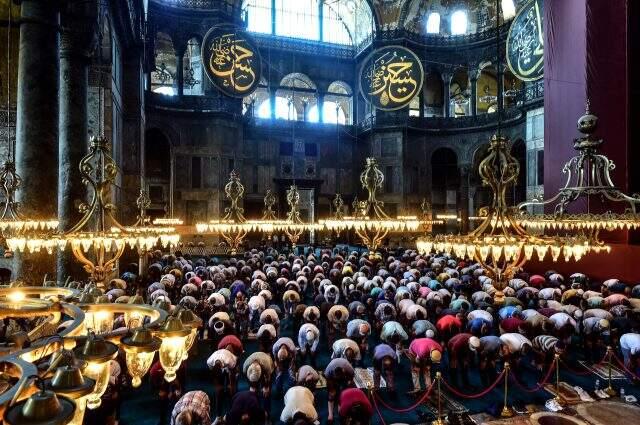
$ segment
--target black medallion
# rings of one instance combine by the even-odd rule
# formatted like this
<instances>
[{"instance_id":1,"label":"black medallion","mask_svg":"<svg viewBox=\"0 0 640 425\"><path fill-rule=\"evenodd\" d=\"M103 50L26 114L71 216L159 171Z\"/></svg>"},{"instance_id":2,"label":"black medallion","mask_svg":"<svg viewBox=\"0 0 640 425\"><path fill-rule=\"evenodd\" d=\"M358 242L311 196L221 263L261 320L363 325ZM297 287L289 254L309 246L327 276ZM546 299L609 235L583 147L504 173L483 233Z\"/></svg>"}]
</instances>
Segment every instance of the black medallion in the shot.
<instances>
[{"instance_id":1,"label":"black medallion","mask_svg":"<svg viewBox=\"0 0 640 425\"><path fill-rule=\"evenodd\" d=\"M544 67L544 34L543 29L544 19L543 0L531 0L518 12L511 25L508 36L506 46L506 54L508 67L517 78L524 81L532 81L537 80L543 77Z\"/></svg>"},{"instance_id":2,"label":"black medallion","mask_svg":"<svg viewBox=\"0 0 640 425\"><path fill-rule=\"evenodd\" d=\"M261 74L261 61L258 47L246 32L233 26L226 25L212 27L205 36L202 45L202 59L204 68L208 77L215 86L226 95L234 97L244 97L252 93L259 85Z\"/></svg>"},{"instance_id":3,"label":"black medallion","mask_svg":"<svg viewBox=\"0 0 640 425\"><path fill-rule=\"evenodd\" d=\"M405 108L415 96L419 94L423 84L424 72L420 59L410 50L401 46L386 46L371 53L364 62L359 79L360 91L363 97L377 109L389 111Z\"/></svg>"}]
</instances>

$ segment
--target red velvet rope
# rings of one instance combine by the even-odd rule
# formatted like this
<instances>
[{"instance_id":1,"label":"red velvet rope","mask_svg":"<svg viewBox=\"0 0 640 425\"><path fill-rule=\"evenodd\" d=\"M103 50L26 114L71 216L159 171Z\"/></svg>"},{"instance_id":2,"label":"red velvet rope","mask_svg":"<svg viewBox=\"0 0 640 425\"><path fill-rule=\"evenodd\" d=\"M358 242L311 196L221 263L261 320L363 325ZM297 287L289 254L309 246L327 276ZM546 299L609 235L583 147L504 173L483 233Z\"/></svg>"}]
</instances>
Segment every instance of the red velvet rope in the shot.
<instances>
[{"instance_id":1,"label":"red velvet rope","mask_svg":"<svg viewBox=\"0 0 640 425\"><path fill-rule=\"evenodd\" d=\"M405 408L395 408L389 405L374 392L374 400L377 398L383 406L387 409L397 413L406 413L412 411L425 401L430 395L434 388L435 380L430 386L425 393L417 402L410 406Z\"/></svg>"},{"instance_id":2,"label":"red velvet rope","mask_svg":"<svg viewBox=\"0 0 640 425\"><path fill-rule=\"evenodd\" d=\"M566 370L567 370L573 374L580 376L586 376L593 373L593 371L589 369L586 371L578 371L570 367L566 361L561 358L560 360L561 360ZM601 361L593 365L594 366L599 366L603 364L607 361L609 355L608 351ZM583 366L587 368L589 367L585 366Z\"/></svg>"},{"instance_id":3,"label":"red velvet rope","mask_svg":"<svg viewBox=\"0 0 640 425\"><path fill-rule=\"evenodd\" d=\"M379 416L380 420L382 425L386 425L386 423L381 413L377 403L376 401L377 397L377 396L374 392L374 396L372 398L373 404L378 416Z\"/></svg>"},{"instance_id":4,"label":"red velvet rope","mask_svg":"<svg viewBox=\"0 0 640 425\"><path fill-rule=\"evenodd\" d=\"M613 354L612 353L613 357L616 361L624 370L626 372L630 375L635 379L640 379L640 377L633 372L627 368L623 361L621 361L615 354Z\"/></svg>"},{"instance_id":5,"label":"red velvet rope","mask_svg":"<svg viewBox=\"0 0 640 425\"><path fill-rule=\"evenodd\" d=\"M505 375L505 371L502 371L494 383L480 393L471 395L465 394L459 392L445 381L443 378L442 382L446 388L456 396L468 399L474 399L479 398L484 396L490 392L495 388Z\"/></svg>"},{"instance_id":6,"label":"red velvet rope","mask_svg":"<svg viewBox=\"0 0 640 425\"><path fill-rule=\"evenodd\" d=\"M522 384L518 380L514 374L510 374L509 376L513 381L516 385L518 387L523 391L529 393L533 393L538 391L542 389L543 387L548 381L552 374L555 369L556 364L553 362L549 370L541 382L537 383L535 387L531 389L527 388Z\"/></svg>"}]
</instances>

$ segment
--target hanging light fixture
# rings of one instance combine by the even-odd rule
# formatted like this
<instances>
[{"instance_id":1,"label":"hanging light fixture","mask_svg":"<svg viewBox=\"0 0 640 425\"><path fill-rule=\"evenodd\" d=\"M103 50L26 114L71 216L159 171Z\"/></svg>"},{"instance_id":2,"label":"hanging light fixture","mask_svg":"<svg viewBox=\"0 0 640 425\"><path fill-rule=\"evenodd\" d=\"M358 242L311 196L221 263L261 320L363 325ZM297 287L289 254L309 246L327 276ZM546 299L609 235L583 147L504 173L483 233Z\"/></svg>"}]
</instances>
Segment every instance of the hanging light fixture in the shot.
<instances>
[{"instance_id":1,"label":"hanging light fixture","mask_svg":"<svg viewBox=\"0 0 640 425\"><path fill-rule=\"evenodd\" d=\"M75 348L73 352L76 358L85 362L83 374L95 381L95 386L92 392L87 397L87 407L92 410L98 408L101 404L101 398L108 386L110 373L110 361L117 357L118 349L117 345L107 341L91 332L88 336L84 344Z\"/></svg>"},{"instance_id":2,"label":"hanging light fixture","mask_svg":"<svg viewBox=\"0 0 640 425\"><path fill-rule=\"evenodd\" d=\"M377 191L383 187L384 175L379 168L375 158L366 158L365 168L360 176L361 185L368 193L367 201L354 201L353 207L357 208L353 217L344 217L340 219L333 218L319 221L320 225L331 231L354 230L371 253L379 247L383 240L390 232L405 233L417 232L423 222L415 216L400 216L394 219L388 216L383 209L384 203L377 199Z\"/></svg>"},{"instance_id":3,"label":"hanging light fixture","mask_svg":"<svg viewBox=\"0 0 640 425\"><path fill-rule=\"evenodd\" d=\"M127 368L128 373L132 378L132 386L137 389L141 384L141 380L148 371L152 364L156 351L158 351L162 343L160 339L152 335L151 331L143 327L135 330L132 335L121 339L121 343L125 352Z\"/></svg>"},{"instance_id":4,"label":"hanging light fixture","mask_svg":"<svg viewBox=\"0 0 640 425\"><path fill-rule=\"evenodd\" d=\"M64 396L57 396L55 392L50 390L46 390L42 378L33 375L40 390L24 400L16 403L6 409L3 416L3 423L10 425L64 425L69 424L74 417L76 406L72 400Z\"/></svg>"},{"instance_id":5,"label":"hanging light fixture","mask_svg":"<svg viewBox=\"0 0 640 425\"><path fill-rule=\"evenodd\" d=\"M192 330L184 326L179 318L175 316L169 316L161 330L157 331L157 335L161 338L162 342L159 351L159 356L161 364L165 372L164 378L166 382L171 382L176 379L176 373L180 366L185 356L187 339Z\"/></svg>"},{"instance_id":6,"label":"hanging light fixture","mask_svg":"<svg viewBox=\"0 0 640 425\"><path fill-rule=\"evenodd\" d=\"M599 231L624 230L636 229L640 227L640 214L637 209L640 204L640 195L627 195L614 185L610 172L615 168L615 163L599 151L605 141L594 136L599 118L591 113L588 101L585 114L578 120L578 131L583 135L574 140L573 145L577 155L569 159L561 169L566 178L565 184L554 196L547 200L537 199L526 201L517 206L522 211L519 219L522 225L529 228L545 231L571 232L578 231L586 233L597 240ZM570 213L570 206L580 200L585 200L588 207L596 206L607 211L602 212ZM526 211L528 207L544 207L553 206L553 214L531 214ZM624 212L618 213L606 209L617 204L626 205Z\"/></svg>"},{"instance_id":7,"label":"hanging light fixture","mask_svg":"<svg viewBox=\"0 0 640 425\"><path fill-rule=\"evenodd\" d=\"M79 368L73 364L68 364L57 368L54 375L51 379L45 380L44 387L58 394L74 400L76 407L74 415L69 424L72 425L82 425L87 403L87 396L93 392L96 382L92 379L83 376Z\"/></svg>"},{"instance_id":8,"label":"hanging light fixture","mask_svg":"<svg viewBox=\"0 0 640 425\"><path fill-rule=\"evenodd\" d=\"M190 329L190 333L185 343L186 350L183 356L183 360L186 360L188 358L188 354L193 345L195 341L197 336L198 328L202 326L203 323L201 318L194 314L192 310L183 308L182 307L178 313L178 317L182 323L182 324Z\"/></svg>"}]
</instances>

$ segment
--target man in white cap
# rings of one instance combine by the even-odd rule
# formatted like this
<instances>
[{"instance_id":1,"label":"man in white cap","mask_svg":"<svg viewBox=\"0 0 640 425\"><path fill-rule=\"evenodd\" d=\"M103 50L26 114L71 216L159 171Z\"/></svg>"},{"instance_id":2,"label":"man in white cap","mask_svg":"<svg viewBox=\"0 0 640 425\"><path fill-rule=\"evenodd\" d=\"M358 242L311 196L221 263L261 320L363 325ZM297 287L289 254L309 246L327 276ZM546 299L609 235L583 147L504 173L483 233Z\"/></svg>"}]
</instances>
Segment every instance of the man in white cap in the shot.
<instances>
[{"instance_id":1,"label":"man in white cap","mask_svg":"<svg viewBox=\"0 0 640 425\"><path fill-rule=\"evenodd\" d=\"M310 363L315 366L316 353L320 338L320 331L314 324L306 323L301 326L298 332L298 344L302 362L304 363L308 352L310 359Z\"/></svg>"}]
</instances>

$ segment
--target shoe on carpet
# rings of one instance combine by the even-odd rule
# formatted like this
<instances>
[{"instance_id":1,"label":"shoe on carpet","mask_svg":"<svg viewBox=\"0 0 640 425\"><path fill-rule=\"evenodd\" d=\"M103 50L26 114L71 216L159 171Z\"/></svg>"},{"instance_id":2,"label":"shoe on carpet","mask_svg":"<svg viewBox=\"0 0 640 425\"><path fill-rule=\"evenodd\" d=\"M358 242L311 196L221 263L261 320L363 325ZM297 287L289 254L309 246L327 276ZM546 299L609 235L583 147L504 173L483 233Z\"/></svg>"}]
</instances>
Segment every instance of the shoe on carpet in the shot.
<instances>
[{"instance_id":1,"label":"shoe on carpet","mask_svg":"<svg viewBox=\"0 0 640 425\"><path fill-rule=\"evenodd\" d=\"M581 400L581 401L588 402L594 402L595 400L582 388L578 386L573 386L574 389L578 394Z\"/></svg>"}]
</instances>

